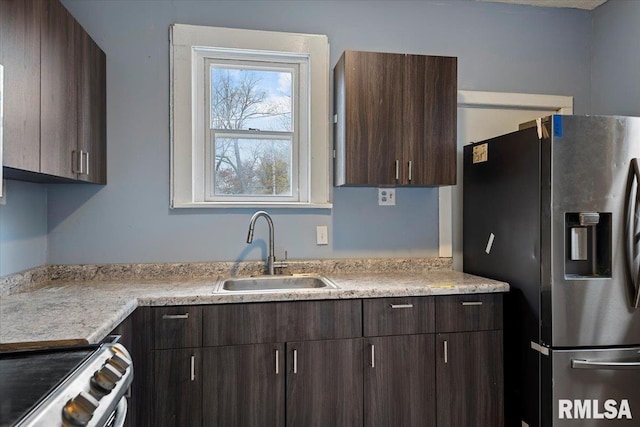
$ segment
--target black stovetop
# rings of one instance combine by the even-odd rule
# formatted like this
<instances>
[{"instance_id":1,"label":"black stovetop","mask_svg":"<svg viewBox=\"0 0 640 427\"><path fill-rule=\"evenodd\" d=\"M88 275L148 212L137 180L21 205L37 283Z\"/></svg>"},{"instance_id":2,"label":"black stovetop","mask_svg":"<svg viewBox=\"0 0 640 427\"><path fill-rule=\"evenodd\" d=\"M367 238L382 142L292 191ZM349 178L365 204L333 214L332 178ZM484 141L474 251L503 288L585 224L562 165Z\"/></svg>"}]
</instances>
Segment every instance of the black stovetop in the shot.
<instances>
[{"instance_id":1,"label":"black stovetop","mask_svg":"<svg viewBox=\"0 0 640 427\"><path fill-rule=\"evenodd\" d=\"M5 353L0 353L0 427L12 426L21 419L73 371L90 355L95 351L95 347L83 347L38 351L28 351Z\"/></svg>"}]
</instances>

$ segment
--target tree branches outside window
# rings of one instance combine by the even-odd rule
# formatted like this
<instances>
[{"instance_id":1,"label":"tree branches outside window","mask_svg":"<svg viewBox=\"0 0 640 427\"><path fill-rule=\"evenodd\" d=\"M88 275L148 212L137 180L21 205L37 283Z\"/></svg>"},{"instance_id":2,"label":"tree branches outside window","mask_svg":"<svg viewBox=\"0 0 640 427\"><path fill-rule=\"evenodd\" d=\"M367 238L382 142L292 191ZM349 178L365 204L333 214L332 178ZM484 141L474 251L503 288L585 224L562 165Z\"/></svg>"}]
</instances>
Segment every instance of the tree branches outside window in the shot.
<instances>
[{"instance_id":1,"label":"tree branches outside window","mask_svg":"<svg viewBox=\"0 0 640 427\"><path fill-rule=\"evenodd\" d=\"M215 193L225 195L289 195L291 191L290 179L291 169L291 117L291 72L251 71L241 69L213 68L211 76L211 127L215 133L222 133L226 135L215 137ZM271 132L283 132L281 137L261 136L260 131ZM245 132L232 135L236 130L257 132L249 134ZM276 82L274 78L277 72L278 78Z\"/></svg>"}]
</instances>

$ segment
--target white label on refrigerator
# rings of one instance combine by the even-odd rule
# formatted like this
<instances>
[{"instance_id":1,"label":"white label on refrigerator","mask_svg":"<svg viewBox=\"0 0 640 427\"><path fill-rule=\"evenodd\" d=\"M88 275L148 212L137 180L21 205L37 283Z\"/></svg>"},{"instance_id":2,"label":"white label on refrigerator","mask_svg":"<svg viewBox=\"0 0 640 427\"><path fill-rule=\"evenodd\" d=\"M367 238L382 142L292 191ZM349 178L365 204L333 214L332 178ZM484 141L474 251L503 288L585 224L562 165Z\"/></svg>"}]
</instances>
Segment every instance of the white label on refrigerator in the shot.
<instances>
[{"instance_id":1,"label":"white label on refrigerator","mask_svg":"<svg viewBox=\"0 0 640 427\"><path fill-rule=\"evenodd\" d=\"M490 254L495 237L496 236L492 233L491 232L486 246L485 251L488 254Z\"/></svg>"},{"instance_id":2,"label":"white label on refrigerator","mask_svg":"<svg viewBox=\"0 0 640 427\"><path fill-rule=\"evenodd\" d=\"M488 161L488 144L484 144L478 145L473 147L473 164L484 162Z\"/></svg>"},{"instance_id":3,"label":"white label on refrigerator","mask_svg":"<svg viewBox=\"0 0 640 427\"><path fill-rule=\"evenodd\" d=\"M537 129L538 137L540 140L543 138L543 133L542 120L541 118L537 118L536 121L536 125Z\"/></svg>"}]
</instances>

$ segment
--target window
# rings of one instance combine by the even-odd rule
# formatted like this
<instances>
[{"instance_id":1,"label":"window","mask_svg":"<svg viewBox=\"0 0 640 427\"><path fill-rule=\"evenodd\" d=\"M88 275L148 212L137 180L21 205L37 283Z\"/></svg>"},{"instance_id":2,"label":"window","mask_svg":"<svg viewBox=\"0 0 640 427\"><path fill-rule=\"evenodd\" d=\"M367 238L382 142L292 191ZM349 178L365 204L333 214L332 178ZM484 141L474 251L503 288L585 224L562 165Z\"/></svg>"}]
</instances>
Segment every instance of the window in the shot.
<instances>
[{"instance_id":1,"label":"window","mask_svg":"<svg viewBox=\"0 0 640 427\"><path fill-rule=\"evenodd\" d=\"M307 35L193 26L175 24L171 28L171 148L171 207L250 207L271 206L294 207L331 207L329 200L328 44L325 36Z\"/></svg>"}]
</instances>

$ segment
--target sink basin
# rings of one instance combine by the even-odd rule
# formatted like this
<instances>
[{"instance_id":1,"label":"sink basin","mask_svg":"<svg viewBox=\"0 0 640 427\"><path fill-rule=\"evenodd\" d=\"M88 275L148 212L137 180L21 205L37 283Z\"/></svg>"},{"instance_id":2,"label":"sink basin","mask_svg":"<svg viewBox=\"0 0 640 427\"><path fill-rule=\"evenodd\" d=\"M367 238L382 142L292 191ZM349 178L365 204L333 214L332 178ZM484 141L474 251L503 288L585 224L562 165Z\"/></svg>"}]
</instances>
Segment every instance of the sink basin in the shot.
<instances>
[{"instance_id":1,"label":"sink basin","mask_svg":"<svg viewBox=\"0 0 640 427\"><path fill-rule=\"evenodd\" d=\"M233 278L229 278L219 281L216 287L216 291L221 293L230 292L238 293L239 292L251 293L258 292L276 292L286 290L335 288L339 287L325 277L319 275L309 274L293 274L295 275L271 276L267 275L263 276Z\"/></svg>"}]
</instances>

